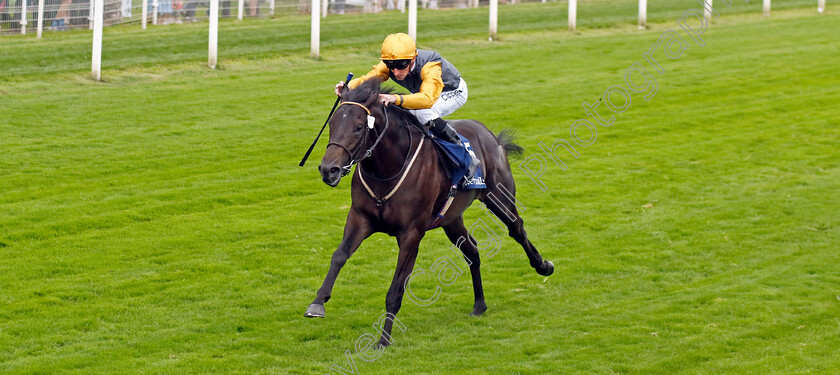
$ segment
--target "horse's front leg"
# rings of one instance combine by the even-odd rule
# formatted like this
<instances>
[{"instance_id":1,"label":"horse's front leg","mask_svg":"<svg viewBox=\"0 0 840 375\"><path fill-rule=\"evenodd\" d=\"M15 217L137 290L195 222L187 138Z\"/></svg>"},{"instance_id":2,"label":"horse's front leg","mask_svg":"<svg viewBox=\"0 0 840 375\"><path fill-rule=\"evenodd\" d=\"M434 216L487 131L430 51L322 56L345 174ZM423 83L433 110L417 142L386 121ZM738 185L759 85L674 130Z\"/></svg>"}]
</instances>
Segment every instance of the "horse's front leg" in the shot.
<instances>
[{"instance_id":1,"label":"horse's front leg","mask_svg":"<svg viewBox=\"0 0 840 375\"><path fill-rule=\"evenodd\" d=\"M419 229L412 229L397 237L398 243L400 249L398 262L394 277L386 296L386 311L389 315L390 319L386 319L380 340L379 345L384 347L390 345L392 341L391 332L395 317L400 309L405 290L405 282L413 270L418 252L419 244L426 231Z\"/></svg>"},{"instance_id":2,"label":"horse's front leg","mask_svg":"<svg viewBox=\"0 0 840 375\"><path fill-rule=\"evenodd\" d=\"M317 293L316 297L306 310L305 317L325 317L325 309L324 305L330 298L333 287L339 273L349 257L355 252L363 240L372 234L371 226L365 218L351 209L346 222L342 241L332 256L329 270L322 284Z\"/></svg>"}]
</instances>

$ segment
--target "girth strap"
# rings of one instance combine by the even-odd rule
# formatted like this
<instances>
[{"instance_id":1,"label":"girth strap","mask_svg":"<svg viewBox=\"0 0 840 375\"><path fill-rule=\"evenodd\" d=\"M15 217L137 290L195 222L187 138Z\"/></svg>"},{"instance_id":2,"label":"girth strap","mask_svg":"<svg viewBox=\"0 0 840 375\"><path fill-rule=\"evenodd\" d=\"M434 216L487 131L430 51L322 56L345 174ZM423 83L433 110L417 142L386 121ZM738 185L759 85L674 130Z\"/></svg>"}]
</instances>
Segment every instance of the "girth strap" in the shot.
<instances>
[{"instance_id":1,"label":"girth strap","mask_svg":"<svg viewBox=\"0 0 840 375\"><path fill-rule=\"evenodd\" d=\"M457 185L450 186L451 187L444 205L441 210L438 214L429 225L426 230L430 230L436 228L440 222L444 217L446 213L450 207L453 200L457 192Z\"/></svg>"}]
</instances>

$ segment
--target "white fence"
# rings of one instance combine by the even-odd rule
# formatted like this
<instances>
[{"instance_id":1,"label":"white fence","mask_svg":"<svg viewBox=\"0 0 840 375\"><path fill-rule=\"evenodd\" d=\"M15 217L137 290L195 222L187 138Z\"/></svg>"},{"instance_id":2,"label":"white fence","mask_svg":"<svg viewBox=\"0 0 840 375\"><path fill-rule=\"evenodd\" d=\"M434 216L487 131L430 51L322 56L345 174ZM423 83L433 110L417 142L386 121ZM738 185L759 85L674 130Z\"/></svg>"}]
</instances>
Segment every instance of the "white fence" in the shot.
<instances>
[{"instance_id":1,"label":"white fence","mask_svg":"<svg viewBox=\"0 0 840 375\"><path fill-rule=\"evenodd\" d=\"M205 17L209 18L208 65L213 69L217 64L218 17L232 17L234 13L238 19L283 13L311 14L311 56L317 59L320 55L320 18L325 17L330 13L339 14L350 12L378 12L390 9L408 13L407 33L416 39L417 17L417 8L457 8L478 7L484 4L489 5L488 31L490 40L496 39L498 20L498 0L237 0L141 0L0 0L0 34L25 33L36 30L39 39L45 26L48 30L65 30L71 28L94 28L92 62L92 75L100 80L102 26L124 23L139 23L145 29L147 23L160 24L195 22ZM577 12L577 0L568 0L568 29L576 32ZM648 0L638 0L638 24L640 29L646 28ZM713 0L695 0L703 7L706 23L718 15L714 10ZM771 0L763 0L763 15L770 16ZM826 9L825 0L817 0L817 9L821 14ZM730 6L734 0L720 0L722 6ZM514 4L521 0L502 0ZM529 0L535 2L545 2L548 0ZM210 9L214 10L212 18Z\"/></svg>"},{"instance_id":2,"label":"white fence","mask_svg":"<svg viewBox=\"0 0 840 375\"><path fill-rule=\"evenodd\" d=\"M58 31L70 29L92 29L92 0L0 0L0 34L24 34L36 32L40 26L46 31ZM285 14L310 14L314 0L220 0L218 5L220 18L233 18L260 17ZM210 0L144 0L148 3L146 23L162 25L203 21L209 19ZM333 14L381 12L387 10L409 11L411 0L320 0L318 6L322 17ZM417 8L429 9L489 7L489 32L491 40L497 34L497 3L516 4L522 2L544 2L548 0L417 0ZM143 0L105 0L103 11L104 26L126 23L140 23L143 15ZM577 6L578 0L567 0L569 7L568 25L570 30L576 30ZM648 0L639 0L638 21L640 28L645 28ZM769 16L771 0L762 0L764 14ZM824 0L817 0L818 11L823 12L826 6ZM718 0L723 4L742 0ZM710 3L712 0L696 0Z\"/></svg>"},{"instance_id":3,"label":"white fence","mask_svg":"<svg viewBox=\"0 0 840 375\"><path fill-rule=\"evenodd\" d=\"M0 33L6 34L15 33L26 34L37 30L39 26L48 31L60 31L70 29L91 28L92 3L88 0L0 0ZM104 19L107 26L132 20L133 12L139 12L139 5L134 9L130 0L106 0L104 4ZM135 16L133 20L139 20Z\"/></svg>"},{"instance_id":4,"label":"white fence","mask_svg":"<svg viewBox=\"0 0 840 375\"><path fill-rule=\"evenodd\" d=\"M70 29L92 29L93 2L89 0L0 0L0 34L25 34L35 32L40 24L45 31L60 31ZM219 5L219 15L223 18L235 18L260 17L284 14L309 14L311 10L312 0L220 0ZM163 25L201 21L209 19L210 0L147 0L147 23ZM370 13L388 10L406 10L406 0L320 0L321 15L353 13ZM105 26L124 23L140 23L142 18L143 0L105 0L103 14ZM432 9L478 7L479 2L475 0L421 0L417 7ZM492 0L481 0L486 5Z\"/></svg>"}]
</instances>

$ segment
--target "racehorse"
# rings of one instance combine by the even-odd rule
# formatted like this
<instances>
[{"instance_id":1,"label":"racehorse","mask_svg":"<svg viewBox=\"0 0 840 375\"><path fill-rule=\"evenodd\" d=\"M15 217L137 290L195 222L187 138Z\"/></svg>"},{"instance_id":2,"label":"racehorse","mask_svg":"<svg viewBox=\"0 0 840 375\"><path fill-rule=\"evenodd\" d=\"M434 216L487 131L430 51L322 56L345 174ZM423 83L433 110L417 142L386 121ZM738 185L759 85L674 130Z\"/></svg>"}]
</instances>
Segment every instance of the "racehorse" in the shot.
<instances>
[{"instance_id":1,"label":"racehorse","mask_svg":"<svg viewBox=\"0 0 840 375\"><path fill-rule=\"evenodd\" d=\"M456 190L454 196L450 195L451 180L442 167L441 157L416 117L406 110L393 106L385 106L378 102L382 82L372 78L353 89L344 88L341 96L342 101L329 121L330 133L328 146L319 168L323 182L335 188L357 163L351 186L352 201L341 242L332 256L329 270L315 298L304 315L308 317L323 317L325 313L324 303L328 301L339 271L364 240L373 233L382 232L397 238L399 249L398 265L386 297L386 312L392 318L385 321L379 346L390 345L393 320L400 309L407 280L413 269L421 240L431 227L441 226L452 243L460 249L469 265L475 297L472 315L481 315L487 308L483 293L477 244L464 225L462 213L477 198L508 228L509 235L523 247L531 265L539 275L548 276L554 272L554 264L544 260L529 240L517 211L514 180L507 157L508 153L522 153L522 148L514 143L508 132L504 131L497 137L480 122L473 120L455 120L450 122L457 132L467 138L480 162L487 188L478 190Z\"/></svg>"}]
</instances>

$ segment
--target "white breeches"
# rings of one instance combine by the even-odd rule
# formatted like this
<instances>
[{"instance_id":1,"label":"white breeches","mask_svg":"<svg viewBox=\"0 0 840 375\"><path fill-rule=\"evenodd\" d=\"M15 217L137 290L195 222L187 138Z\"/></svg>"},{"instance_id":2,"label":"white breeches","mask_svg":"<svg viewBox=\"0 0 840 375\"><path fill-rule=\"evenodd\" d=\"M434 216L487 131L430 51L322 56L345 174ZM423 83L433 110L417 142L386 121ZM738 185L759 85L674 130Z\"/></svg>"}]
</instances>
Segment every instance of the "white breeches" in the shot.
<instances>
[{"instance_id":1,"label":"white breeches","mask_svg":"<svg viewBox=\"0 0 840 375\"><path fill-rule=\"evenodd\" d=\"M466 103L468 96L468 90L465 81L461 78L459 86L454 90L442 92L437 101L429 109L410 110L419 120L421 124L425 124L429 121L439 117L444 117L450 115Z\"/></svg>"}]
</instances>

